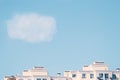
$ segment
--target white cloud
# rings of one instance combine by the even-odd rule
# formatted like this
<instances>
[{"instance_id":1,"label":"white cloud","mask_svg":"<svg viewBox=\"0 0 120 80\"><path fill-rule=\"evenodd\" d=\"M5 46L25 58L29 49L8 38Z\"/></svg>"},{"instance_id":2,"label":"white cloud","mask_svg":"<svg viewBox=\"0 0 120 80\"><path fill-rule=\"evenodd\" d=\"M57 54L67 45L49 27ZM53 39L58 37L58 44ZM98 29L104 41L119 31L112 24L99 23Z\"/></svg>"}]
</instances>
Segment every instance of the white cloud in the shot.
<instances>
[{"instance_id":1,"label":"white cloud","mask_svg":"<svg viewBox=\"0 0 120 80\"><path fill-rule=\"evenodd\" d=\"M38 14L34 14L34 13L32 14L25 14L17 15L13 16L13 18L7 21L8 34L10 38L24 40L30 42L40 42L51 41L56 31L56 21L53 17L47 16L42 16Z\"/></svg>"}]
</instances>

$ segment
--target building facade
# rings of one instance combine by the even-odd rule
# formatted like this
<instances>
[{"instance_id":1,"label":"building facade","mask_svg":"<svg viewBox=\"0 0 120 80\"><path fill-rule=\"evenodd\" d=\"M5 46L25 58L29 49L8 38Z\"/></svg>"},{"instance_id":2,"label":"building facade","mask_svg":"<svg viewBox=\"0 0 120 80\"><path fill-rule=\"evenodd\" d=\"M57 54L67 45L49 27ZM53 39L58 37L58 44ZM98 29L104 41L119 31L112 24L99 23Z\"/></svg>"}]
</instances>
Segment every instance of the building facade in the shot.
<instances>
[{"instance_id":1,"label":"building facade","mask_svg":"<svg viewBox=\"0 0 120 80\"><path fill-rule=\"evenodd\" d=\"M120 69L119 68L115 70L110 70L108 69L108 65L103 62L94 62L94 63L89 65L85 65L82 70L83 71L66 71L64 72L64 76L67 77L72 78L72 80L120 80Z\"/></svg>"},{"instance_id":2,"label":"building facade","mask_svg":"<svg viewBox=\"0 0 120 80\"><path fill-rule=\"evenodd\" d=\"M120 68L118 68L115 70L110 70L108 69L108 65L103 62L96 62L92 63L93 64L83 66L83 67L81 71L77 70L66 71L64 72L64 76L59 75L55 76L49 76L48 70L43 67L35 67L32 69L28 70L24 70L22 73L22 75L11 76L7 76L3 79L6 80L120 80Z\"/></svg>"},{"instance_id":3,"label":"building facade","mask_svg":"<svg viewBox=\"0 0 120 80\"><path fill-rule=\"evenodd\" d=\"M15 79L16 80L71 80L71 78L65 77L60 75L54 76L49 76L48 71L48 70L43 67L37 67L39 66L35 67L32 69L28 70L24 70L22 73L22 75L10 76L5 76L4 80L13 80L14 77Z\"/></svg>"}]
</instances>

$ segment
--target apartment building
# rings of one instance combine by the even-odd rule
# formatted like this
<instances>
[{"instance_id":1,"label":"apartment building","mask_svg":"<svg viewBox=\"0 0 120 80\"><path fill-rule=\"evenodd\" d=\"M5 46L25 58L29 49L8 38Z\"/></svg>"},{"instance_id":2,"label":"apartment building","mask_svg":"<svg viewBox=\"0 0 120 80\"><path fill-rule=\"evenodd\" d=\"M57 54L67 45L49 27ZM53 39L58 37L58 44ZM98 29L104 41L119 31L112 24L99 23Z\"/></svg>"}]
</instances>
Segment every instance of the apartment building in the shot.
<instances>
[{"instance_id":1,"label":"apartment building","mask_svg":"<svg viewBox=\"0 0 120 80\"><path fill-rule=\"evenodd\" d=\"M108 69L108 65L103 62L96 62L92 63L93 64L83 66L83 69L81 71L75 70L77 71L66 71L64 72L64 76L67 77L72 78L72 80L120 80L120 69L118 68L115 70L110 70Z\"/></svg>"},{"instance_id":2,"label":"apartment building","mask_svg":"<svg viewBox=\"0 0 120 80\"><path fill-rule=\"evenodd\" d=\"M56 76L49 76L48 71L48 70L43 67L39 67L37 66L32 69L28 70L24 70L22 73L22 75L10 76L5 76L4 80L15 80L13 79L18 80L71 80L71 78L58 75Z\"/></svg>"},{"instance_id":3,"label":"apartment building","mask_svg":"<svg viewBox=\"0 0 120 80\"><path fill-rule=\"evenodd\" d=\"M5 77L4 80L120 80L120 68L118 68L115 70L110 70L108 69L108 65L103 62L95 62L89 65L84 65L81 71L77 70L66 71L64 72L64 76L61 76L59 72L59 75L55 76L50 76L48 72L48 70L43 67L41 67L37 66L33 68L28 70L24 70L22 73L22 75L8 76Z\"/></svg>"}]
</instances>

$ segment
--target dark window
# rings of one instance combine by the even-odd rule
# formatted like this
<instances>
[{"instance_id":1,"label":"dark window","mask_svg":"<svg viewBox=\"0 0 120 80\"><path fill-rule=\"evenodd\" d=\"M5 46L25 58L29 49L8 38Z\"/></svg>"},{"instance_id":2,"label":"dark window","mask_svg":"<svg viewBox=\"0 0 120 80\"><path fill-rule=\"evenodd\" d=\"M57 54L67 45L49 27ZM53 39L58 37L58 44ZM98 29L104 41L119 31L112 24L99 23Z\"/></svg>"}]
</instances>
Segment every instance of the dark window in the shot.
<instances>
[{"instance_id":1,"label":"dark window","mask_svg":"<svg viewBox=\"0 0 120 80\"><path fill-rule=\"evenodd\" d=\"M36 80L41 80L41 78L37 78Z\"/></svg>"},{"instance_id":2,"label":"dark window","mask_svg":"<svg viewBox=\"0 0 120 80\"><path fill-rule=\"evenodd\" d=\"M94 78L94 74L90 74L90 78Z\"/></svg>"},{"instance_id":3,"label":"dark window","mask_svg":"<svg viewBox=\"0 0 120 80\"><path fill-rule=\"evenodd\" d=\"M76 74L72 74L73 79L75 76L76 78Z\"/></svg>"},{"instance_id":4,"label":"dark window","mask_svg":"<svg viewBox=\"0 0 120 80\"><path fill-rule=\"evenodd\" d=\"M112 79L116 79L116 74L112 74Z\"/></svg>"},{"instance_id":5,"label":"dark window","mask_svg":"<svg viewBox=\"0 0 120 80\"><path fill-rule=\"evenodd\" d=\"M45 78L43 78L43 80L48 80Z\"/></svg>"},{"instance_id":6,"label":"dark window","mask_svg":"<svg viewBox=\"0 0 120 80\"><path fill-rule=\"evenodd\" d=\"M99 77L100 79L103 78L103 73L99 73Z\"/></svg>"},{"instance_id":7,"label":"dark window","mask_svg":"<svg viewBox=\"0 0 120 80\"><path fill-rule=\"evenodd\" d=\"M86 78L86 74L82 74L82 78Z\"/></svg>"},{"instance_id":8,"label":"dark window","mask_svg":"<svg viewBox=\"0 0 120 80\"><path fill-rule=\"evenodd\" d=\"M109 78L109 74L106 73L105 76L105 78Z\"/></svg>"}]
</instances>

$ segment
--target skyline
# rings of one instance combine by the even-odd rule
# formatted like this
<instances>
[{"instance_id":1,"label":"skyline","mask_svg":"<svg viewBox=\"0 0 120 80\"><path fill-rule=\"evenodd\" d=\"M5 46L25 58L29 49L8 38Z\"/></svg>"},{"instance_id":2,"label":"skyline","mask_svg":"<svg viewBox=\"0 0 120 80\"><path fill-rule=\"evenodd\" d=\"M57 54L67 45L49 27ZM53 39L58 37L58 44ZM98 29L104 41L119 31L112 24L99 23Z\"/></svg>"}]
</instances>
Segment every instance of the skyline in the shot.
<instances>
[{"instance_id":1,"label":"skyline","mask_svg":"<svg viewBox=\"0 0 120 80\"><path fill-rule=\"evenodd\" d=\"M95 80L99 80L103 79L104 80L104 79L113 80L120 79L120 68L116 68L115 70L109 70L108 64L105 63L100 61L95 61L97 62L94 62L88 65L84 65L82 68L82 70L64 70L64 72L61 72L64 73L62 76L60 71L59 73L58 71L57 74L53 76L52 74L52 77L49 73L49 70L47 68L40 66L34 66L33 68L29 69L24 69L22 72L22 74L18 74L10 76L6 76L5 75L4 80L12 79L11 78L18 80L29 80L27 79L32 80L52 80L50 79L56 80L60 80L58 79L65 80L87 80L91 79Z\"/></svg>"},{"instance_id":2,"label":"skyline","mask_svg":"<svg viewBox=\"0 0 120 80\"><path fill-rule=\"evenodd\" d=\"M27 0L11 0L13 1L5 0L0 0L0 12L1 10L0 17L0 52L1 56L0 61L0 79L2 80L5 75L13 75L20 72L25 69L28 69L34 66L42 66L47 67L51 75L55 75L57 71L58 72L62 72L65 70L81 70L82 65L89 64L92 62L97 61L103 61L108 64L109 64L110 68L111 69L115 69L120 66L119 60L120 60L119 56L120 48L120 1L118 0L112 1L114 0L105 0L107 1L102 0L98 1L99 0L92 0L88 1L76 0L40 0L31 1Z\"/></svg>"},{"instance_id":3,"label":"skyline","mask_svg":"<svg viewBox=\"0 0 120 80\"><path fill-rule=\"evenodd\" d=\"M63 75L64 72L71 72L71 71L87 71L88 69L87 68L89 68L89 71L94 71L95 70L95 71L119 71L120 70L120 68L117 67L116 69L112 70L110 70L108 64L102 61L96 61L91 63L91 64L83 65L82 68L80 70L64 70L64 72L61 73L61 72L56 72L56 74L51 76L57 76L57 75L65 76ZM24 69L24 70L22 70L22 73L17 73L13 75L7 75L7 77L10 77L11 76L11 77L13 76L14 78L15 76L20 76L23 75L23 72L26 72L26 71L29 72L29 70L34 70L34 69L41 69L41 70L43 69L47 71L47 75L49 75L49 70L45 67L44 66L34 66L28 69ZM100 68L101 66L99 66L99 68L93 68L92 69L90 67L94 65L95 66L95 65L101 65L102 64L102 67L104 66L104 68ZM106 67L108 68L106 69ZM39 73L39 70L38 70ZM86 68L86 67L88 67ZM61 74L62 74L62 75Z\"/></svg>"}]
</instances>

